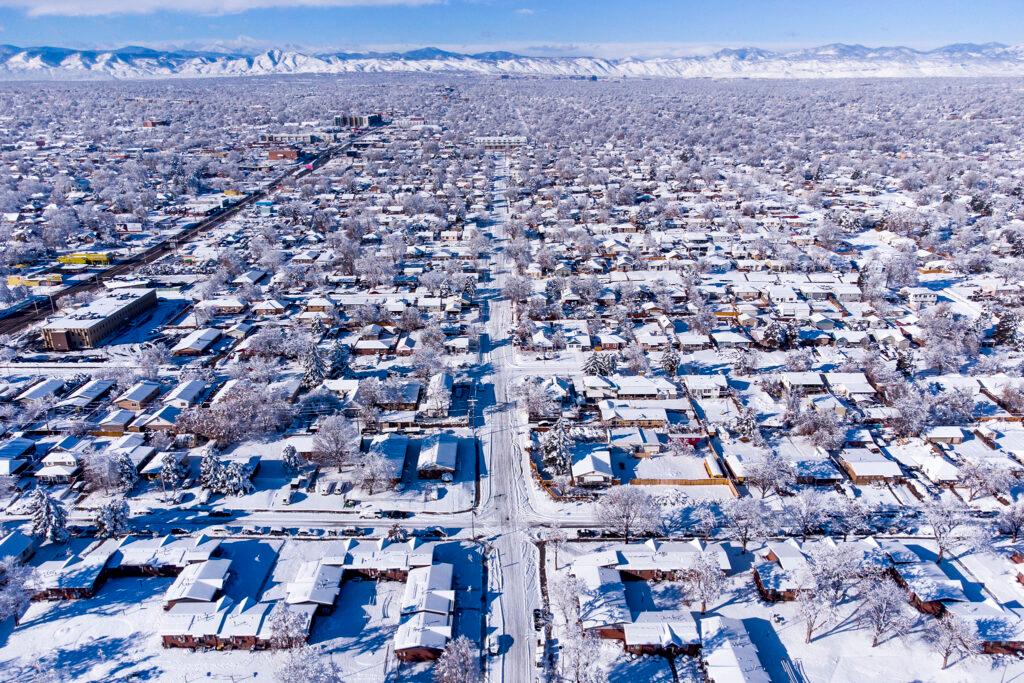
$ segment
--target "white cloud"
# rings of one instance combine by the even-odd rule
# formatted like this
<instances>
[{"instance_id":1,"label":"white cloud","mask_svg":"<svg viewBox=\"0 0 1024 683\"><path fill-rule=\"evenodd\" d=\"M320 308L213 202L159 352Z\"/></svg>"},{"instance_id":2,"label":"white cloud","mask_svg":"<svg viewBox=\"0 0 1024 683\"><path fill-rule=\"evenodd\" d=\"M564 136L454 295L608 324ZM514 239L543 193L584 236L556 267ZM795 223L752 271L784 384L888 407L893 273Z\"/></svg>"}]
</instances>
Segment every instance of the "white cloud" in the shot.
<instances>
[{"instance_id":1,"label":"white cloud","mask_svg":"<svg viewBox=\"0 0 1024 683\"><path fill-rule=\"evenodd\" d=\"M170 11L210 15L230 14L256 9L276 8L319 7L416 6L438 4L444 0L175 0L171 2L164 0L0 0L0 6L25 10L31 16L59 15L64 16L94 16L124 14L148 14L160 11Z\"/></svg>"},{"instance_id":2,"label":"white cloud","mask_svg":"<svg viewBox=\"0 0 1024 683\"><path fill-rule=\"evenodd\" d=\"M535 10L528 8L520 8L515 10L515 13L525 16L530 16L536 14Z\"/></svg>"}]
</instances>

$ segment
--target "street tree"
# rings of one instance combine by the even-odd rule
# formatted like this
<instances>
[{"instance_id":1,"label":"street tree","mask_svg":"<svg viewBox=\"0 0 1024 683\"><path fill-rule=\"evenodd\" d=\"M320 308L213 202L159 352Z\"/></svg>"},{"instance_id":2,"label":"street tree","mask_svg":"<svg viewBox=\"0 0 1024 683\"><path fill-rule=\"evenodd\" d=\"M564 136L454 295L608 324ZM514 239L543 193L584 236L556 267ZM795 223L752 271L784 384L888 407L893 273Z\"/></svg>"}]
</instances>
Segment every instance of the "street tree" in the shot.
<instances>
[{"instance_id":1,"label":"street tree","mask_svg":"<svg viewBox=\"0 0 1024 683\"><path fill-rule=\"evenodd\" d=\"M656 530L661 522L661 510L654 498L648 493L635 486L624 485L616 487L602 497L599 503L601 518L608 529L622 535L628 544L634 534L642 534Z\"/></svg>"}]
</instances>

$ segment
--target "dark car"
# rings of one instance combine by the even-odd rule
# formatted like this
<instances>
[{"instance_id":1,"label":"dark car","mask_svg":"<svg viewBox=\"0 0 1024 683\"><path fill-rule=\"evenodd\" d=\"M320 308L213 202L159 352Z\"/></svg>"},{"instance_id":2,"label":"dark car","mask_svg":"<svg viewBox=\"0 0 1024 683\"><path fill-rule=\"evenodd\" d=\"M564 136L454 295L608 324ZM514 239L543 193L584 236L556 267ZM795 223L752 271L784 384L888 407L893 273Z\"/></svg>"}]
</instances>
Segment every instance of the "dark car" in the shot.
<instances>
[{"instance_id":1,"label":"dark car","mask_svg":"<svg viewBox=\"0 0 1024 683\"><path fill-rule=\"evenodd\" d=\"M232 512L220 509L215 509L208 512L208 517L225 518L232 517L233 513Z\"/></svg>"},{"instance_id":2,"label":"dark car","mask_svg":"<svg viewBox=\"0 0 1024 683\"><path fill-rule=\"evenodd\" d=\"M437 526L433 526L414 531L414 535L424 538L447 538L447 532L443 529Z\"/></svg>"},{"instance_id":3,"label":"dark car","mask_svg":"<svg viewBox=\"0 0 1024 683\"><path fill-rule=\"evenodd\" d=\"M577 529L577 537L582 538L593 538L598 536L600 532L598 530L585 528Z\"/></svg>"},{"instance_id":4,"label":"dark car","mask_svg":"<svg viewBox=\"0 0 1024 683\"><path fill-rule=\"evenodd\" d=\"M381 516L386 518L393 519L406 519L412 517L412 513L408 511L400 510L390 510L386 511L382 511Z\"/></svg>"}]
</instances>

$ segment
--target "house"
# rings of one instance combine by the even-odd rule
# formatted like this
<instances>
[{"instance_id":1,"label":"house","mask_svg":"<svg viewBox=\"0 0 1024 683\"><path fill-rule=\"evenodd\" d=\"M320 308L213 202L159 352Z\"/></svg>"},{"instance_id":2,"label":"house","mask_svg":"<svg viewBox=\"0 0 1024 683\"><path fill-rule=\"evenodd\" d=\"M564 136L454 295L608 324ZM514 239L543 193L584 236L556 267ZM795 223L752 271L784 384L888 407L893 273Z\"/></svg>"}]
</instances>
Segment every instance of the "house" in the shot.
<instances>
[{"instance_id":1,"label":"house","mask_svg":"<svg viewBox=\"0 0 1024 683\"><path fill-rule=\"evenodd\" d=\"M950 602L968 602L962 582L947 576L940 566L931 561L919 557L915 555L916 561L908 562L893 562L890 572L895 581L907 591L910 603L920 612L934 616L942 616Z\"/></svg>"},{"instance_id":2,"label":"house","mask_svg":"<svg viewBox=\"0 0 1024 683\"><path fill-rule=\"evenodd\" d=\"M203 354L221 338L221 332L215 328L203 328L195 330L187 335L171 348L171 354L177 356L198 356Z\"/></svg>"},{"instance_id":3,"label":"house","mask_svg":"<svg viewBox=\"0 0 1024 683\"><path fill-rule=\"evenodd\" d=\"M708 683L770 683L771 679L761 663L758 652L741 620L720 616L701 618L700 623L702 648L701 653L704 664L705 675Z\"/></svg>"},{"instance_id":4,"label":"house","mask_svg":"<svg viewBox=\"0 0 1024 683\"><path fill-rule=\"evenodd\" d=\"M35 472L36 479L44 484L69 484L80 471L80 462L79 457L73 450L53 449L40 462L44 466Z\"/></svg>"},{"instance_id":5,"label":"house","mask_svg":"<svg viewBox=\"0 0 1024 683\"><path fill-rule=\"evenodd\" d=\"M584 564L574 564L570 570L582 582L584 589L578 597L583 628L603 639L625 640L625 626L632 622L623 584L618 571L607 567Z\"/></svg>"},{"instance_id":6,"label":"house","mask_svg":"<svg viewBox=\"0 0 1024 683\"><path fill-rule=\"evenodd\" d=\"M409 571L400 605L401 620L394 639L395 656L404 661L424 661L437 659L452 636L452 625L455 608L455 595L452 584L454 566L446 563L432 563L429 565L415 568Z\"/></svg>"},{"instance_id":7,"label":"house","mask_svg":"<svg viewBox=\"0 0 1024 683\"><path fill-rule=\"evenodd\" d=\"M341 590L342 577L344 571L342 567L325 564L319 560L307 560L299 563L298 569L293 579L287 583L285 588L286 594L285 602L290 605L303 604L312 604L322 608L332 608Z\"/></svg>"},{"instance_id":8,"label":"house","mask_svg":"<svg viewBox=\"0 0 1024 683\"><path fill-rule=\"evenodd\" d=\"M142 575L177 576L185 567L213 559L220 552L221 540L201 534L197 536L174 537L169 535L158 537L144 537L128 536L122 539L108 562L108 570L114 575Z\"/></svg>"},{"instance_id":9,"label":"house","mask_svg":"<svg viewBox=\"0 0 1024 683\"><path fill-rule=\"evenodd\" d=\"M420 413L427 417L438 418L447 416L451 406L453 383L452 376L446 372L441 372L433 375L428 382L424 399L420 407Z\"/></svg>"},{"instance_id":10,"label":"house","mask_svg":"<svg viewBox=\"0 0 1024 683\"><path fill-rule=\"evenodd\" d=\"M937 293L929 289L922 287L905 287L900 290L910 306L916 308L920 308L932 305L937 302Z\"/></svg>"},{"instance_id":11,"label":"house","mask_svg":"<svg viewBox=\"0 0 1024 683\"><path fill-rule=\"evenodd\" d=\"M846 448L841 450L837 458L840 465L854 483L859 485L898 480L902 478L903 474L899 464L878 451L865 448Z\"/></svg>"},{"instance_id":12,"label":"house","mask_svg":"<svg viewBox=\"0 0 1024 683\"><path fill-rule=\"evenodd\" d=\"M621 428L612 428L607 431L607 442L610 447L618 448L630 453L636 457L647 457L661 452L663 445L662 436L655 429L632 427L625 427Z\"/></svg>"},{"instance_id":13,"label":"house","mask_svg":"<svg viewBox=\"0 0 1024 683\"><path fill-rule=\"evenodd\" d=\"M754 562L752 573L755 585L762 598L769 602L791 601L796 600L799 592L804 589L804 575L807 564L807 557L798 542L793 539L782 541L771 541L767 543L767 550L762 559Z\"/></svg>"},{"instance_id":14,"label":"house","mask_svg":"<svg viewBox=\"0 0 1024 683\"><path fill-rule=\"evenodd\" d=\"M610 452L604 449L589 451L574 460L572 467L572 479L578 486L601 487L614 483Z\"/></svg>"},{"instance_id":15,"label":"house","mask_svg":"<svg viewBox=\"0 0 1024 683\"><path fill-rule=\"evenodd\" d=\"M8 562L26 563L34 554L38 544L38 540L15 529L0 538L0 564ZM0 573L0 583L4 580L1 572Z\"/></svg>"},{"instance_id":16,"label":"house","mask_svg":"<svg viewBox=\"0 0 1024 683\"><path fill-rule=\"evenodd\" d=\"M663 428L668 425L668 415L664 408L645 407L639 408L631 407L628 403L609 400L604 400L597 403L601 419L606 425L617 427L624 427L629 426Z\"/></svg>"},{"instance_id":17,"label":"house","mask_svg":"<svg viewBox=\"0 0 1024 683\"><path fill-rule=\"evenodd\" d=\"M420 478L425 479L439 479L446 475L452 476L455 472L457 463L458 439L455 435L449 432L444 432L428 437L422 441L417 464L417 471Z\"/></svg>"},{"instance_id":18,"label":"house","mask_svg":"<svg viewBox=\"0 0 1024 683\"><path fill-rule=\"evenodd\" d=\"M140 411L152 400L159 394L161 387L159 383L151 381L140 381L131 387L121 395L114 400L114 404L118 407L126 410L135 411Z\"/></svg>"},{"instance_id":19,"label":"house","mask_svg":"<svg viewBox=\"0 0 1024 683\"><path fill-rule=\"evenodd\" d=\"M206 388L205 382L198 380L188 380L179 384L166 395L163 400L164 404L183 410L195 405L199 400Z\"/></svg>"},{"instance_id":20,"label":"house","mask_svg":"<svg viewBox=\"0 0 1024 683\"><path fill-rule=\"evenodd\" d=\"M31 439L20 437L16 437L0 444L0 476L10 476L19 472L28 464L36 450L36 442Z\"/></svg>"},{"instance_id":21,"label":"house","mask_svg":"<svg viewBox=\"0 0 1024 683\"><path fill-rule=\"evenodd\" d=\"M98 379L89 381L74 391L61 401L57 406L64 407L71 407L77 409L84 409L90 406L110 391L116 383L114 380L106 379Z\"/></svg>"},{"instance_id":22,"label":"house","mask_svg":"<svg viewBox=\"0 0 1024 683\"><path fill-rule=\"evenodd\" d=\"M696 623L689 609L653 610L639 613L632 622L625 624L623 631L623 646L625 651L635 655L666 655L671 656L681 654L696 656L700 650L701 642Z\"/></svg>"},{"instance_id":23,"label":"house","mask_svg":"<svg viewBox=\"0 0 1024 683\"><path fill-rule=\"evenodd\" d=\"M712 374L710 375L686 375L682 377L683 383L691 397L705 399L722 398L728 390L728 383L726 377L722 374Z\"/></svg>"},{"instance_id":24,"label":"house","mask_svg":"<svg viewBox=\"0 0 1024 683\"><path fill-rule=\"evenodd\" d=\"M198 602L212 602L224 588L231 573L231 559L211 559L205 561L186 565L177 576L166 592L164 600L164 610L169 609L179 603Z\"/></svg>"},{"instance_id":25,"label":"house","mask_svg":"<svg viewBox=\"0 0 1024 683\"><path fill-rule=\"evenodd\" d=\"M38 565L26 585L31 592L33 600L85 599L93 597L104 580L106 564L116 549L118 541L114 539L108 539L83 553L70 551L67 556L44 561Z\"/></svg>"}]
</instances>

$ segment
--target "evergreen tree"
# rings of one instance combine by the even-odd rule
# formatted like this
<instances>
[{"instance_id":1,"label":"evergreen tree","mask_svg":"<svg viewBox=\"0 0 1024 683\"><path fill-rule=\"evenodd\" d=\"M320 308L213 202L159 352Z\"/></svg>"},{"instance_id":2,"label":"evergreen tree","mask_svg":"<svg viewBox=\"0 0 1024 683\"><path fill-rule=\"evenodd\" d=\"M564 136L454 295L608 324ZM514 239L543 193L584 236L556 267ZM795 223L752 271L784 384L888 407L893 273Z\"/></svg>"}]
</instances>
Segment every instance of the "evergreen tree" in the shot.
<instances>
[{"instance_id":1,"label":"evergreen tree","mask_svg":"<svg viewBox=\"0 0 1024 683\"><path fill-rule=\"evenodd\" d=\"M668 376L672 377L676 375L680 364L680 358L678 352L673 348L671 348L663 354L661 360L661 368Z\"/></svg>"},{"instance_id":2,"label":"evergreen tree","mask_svg":"<svg viewBox=\"0 0 1024 683\"><path fill-rule=\"evenodd\" d=\"M138 471L135 464L131 459L128 454L124 452L120 452L115 457L115 465L117 473L117 490L124 494L129 493L134 487L138 480Z\"/></svg>"},{"instance_id":3,"label":"evergreen tree","mask_svg":"<svg viewBox=\"0 0 1024 683\"><path fill-rule=\"evenodd\" d=\"M63 543L68 540L67 523L67 511L63 504L38 487L33 493L30 501L31 531L32 536L56 543Z\"/></svg>"},{"instance_id":4,"label":"evergreen tree","mask_svg":"<svg viewBox=\"0 0 1024 683\"><path fill-rule=\"evenodd\" d=\"M222 475L220 492L230 495L238 495L249 493L252 489L252 484L248 473L243 465L237 462L232 462L224 466Z\"/></svg>"},{"instance_id":5,"label":"evergreen tree","mask_svg":"<svg viewBox=\"0 0 1024 683\"><path fill-rule=\"evenodd\" d=\"M219 483L223 473L223 464L212 450L208 450L203 454L200 464L200 484L202 488L213 491L219 489Z\"/></svg>"},{"instance_id":6,"label":"evergreen tree","mask_svg":"<svg viewBox=\"0 0 1024 683\"><path fill-rule=\"evenodd\" d=\"M304 464L303 459L298 455L297 450L290 444L285 446L282 452L282 462L284 469L288 472L294 473L301 469Z\"/></svg>"},{"instance_id":7,"label":"evergreen tree","mask_svg":"<svg viewBox=\"0 0 1024 683\"><path fill-rule=\"evenodd\" d=\"M591 353L585 361L582 368L584 373L588 375L594 376L603 374L604 364L598 353Z\"/></svg>"},{"instance_id":8,"label":"evergreen tree","mask_svg":"<svg viewBox=\"0 0 1024 683\"><path fill-rule=\"evenodd\" d=\"M166 453L161 466L160 475L161 485L164 492L170 491L177 492L188 475L188 469L187 460L178 457L172 453Z\"/></svg>"},{"instance_id":9,"label":"evergreen tree","mask_svg":"<svg viewBox=\"0 0 1024 683\"><path fill-rule=\"evenodd\" d=\"M1020 332L1020 327L1021 321L1020 317L1016 312L1009 309L1000 309L997 314L999 319L995 326L993 333L993 339L997 344L1010 346L1016 348L1020 348L1022 340Z\"/></svg>"},{"instance_id":10,"label":"evergreen tree","mask_svg":"<svg viewBox=\"0 0 1024 683\"><path fill-rule=\"evenodd\" d=\"M108 502L101 507L97 514L96 523L98 528L97 535L101 538L109 538L126 535L129 530L129 522L130 510L126 501L122 497Z\"/></svg>"},{"instance_id":11,"label":"evergreen tree","mask_svg":"<svg viewBox=\"0 0 1024 683\"><path fill-rule=\"evenodd\" d=\"M568 423L560 418L545 435L542 444L545 463L553 468L558 472L564 474L571 471L571 453L574 443Z\"/></svg>"},{"instance_id":12,"label":"evergreen tree","mask_svg":"<svg viewBox=\"0 0 1024 683\"><path fill-rule=\"evenodd\" d=\"M329 370L328 360L325 357L316 343L311 342L307 348L303 360L303 366L304 370L303 383L308 387L313 387L318 386L327 378Z\"/></svg>"}]
</instances>

